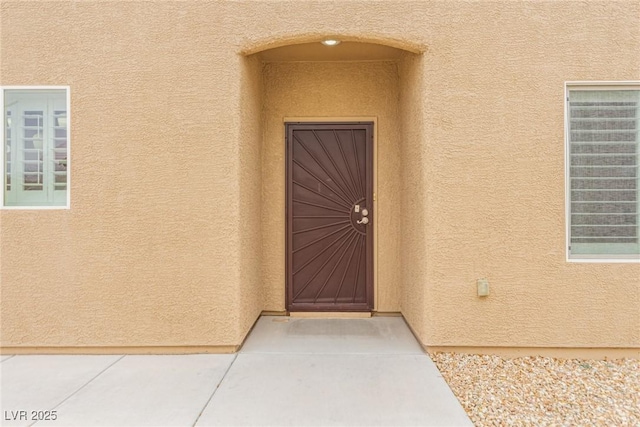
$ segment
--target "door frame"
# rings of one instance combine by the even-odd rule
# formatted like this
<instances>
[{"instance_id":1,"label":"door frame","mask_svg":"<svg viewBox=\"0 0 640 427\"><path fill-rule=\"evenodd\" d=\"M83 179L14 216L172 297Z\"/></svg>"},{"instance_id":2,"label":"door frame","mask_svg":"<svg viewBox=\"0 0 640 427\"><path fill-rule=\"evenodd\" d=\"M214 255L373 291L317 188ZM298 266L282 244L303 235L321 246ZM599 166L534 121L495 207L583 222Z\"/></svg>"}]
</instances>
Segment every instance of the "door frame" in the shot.
<instances>
[{"instance_id":1,"label":"door frame","mask_svg":"<svg viewBox=\"0 0 640 427\"><path fill-rule=\"evenodd\" d=\"M292 159L291 150L292 142L289 137L289 125L315 126L332 125L368 125L371 130L366 142L368 144L365 159L367 166L367 197L371 202L373 213L371 236L366 241L367 258L365 262L367 267L365 276L367 295L366 307L362 305L343 304L317 305L306 307L295 307L295 312L345 312L349 311L356 312L372 312L376 310L377 306L376 266L377 252L376 238L377 234L376 168L377 158L377 117L344 117L336 118L284 117L285 146L285 305L287 312L292 312L290 290L292 263L292 253L290 249L292 245L292 222L293 208L290 204L289 199L293 186L293 182L290 175L292 166Z\"/></svg>"}]
</instances>

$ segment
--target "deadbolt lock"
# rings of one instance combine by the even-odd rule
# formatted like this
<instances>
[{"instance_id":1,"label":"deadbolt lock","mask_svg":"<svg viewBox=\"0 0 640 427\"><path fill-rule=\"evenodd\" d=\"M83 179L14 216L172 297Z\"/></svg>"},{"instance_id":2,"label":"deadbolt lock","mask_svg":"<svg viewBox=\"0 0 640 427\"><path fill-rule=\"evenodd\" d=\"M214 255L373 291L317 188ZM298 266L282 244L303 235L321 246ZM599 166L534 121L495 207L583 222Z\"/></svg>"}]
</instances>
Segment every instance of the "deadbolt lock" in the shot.
<instances>
[{"instance_id":1,"label":"deadbolt lock","mask_svg":"<svg viewBox=\"0 0 640 427\"><path fill-rule=\"evenodd\" d=\"M362 209L362 212L361 213L363 217L369 216L368 215L368 210L366 209Z\"/></svg>"}]
</instances>

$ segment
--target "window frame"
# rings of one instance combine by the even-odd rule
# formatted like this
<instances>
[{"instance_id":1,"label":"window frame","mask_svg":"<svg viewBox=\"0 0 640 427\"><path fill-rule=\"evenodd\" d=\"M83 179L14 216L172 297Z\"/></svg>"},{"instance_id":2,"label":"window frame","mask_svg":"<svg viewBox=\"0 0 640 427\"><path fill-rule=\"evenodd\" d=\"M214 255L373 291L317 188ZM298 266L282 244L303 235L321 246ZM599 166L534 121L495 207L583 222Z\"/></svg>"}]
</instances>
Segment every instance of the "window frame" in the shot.
<instances>
[{"instance_id":1,"label":"window frame","mask_svg":"<svg viewBox=\"0 0 640 427\"><path fill-rule=\"evenodd\" d=\"M0 156L0 175L2 178L2 191L0 191L0 209L5 210L68 210L71 206L71 166L72 162L71 147L71 124L72 120L71 113L71 93L70 86L66 85L2 85L0 88L0 105L2 108L2 128L1 132L2 138L2 152ZM6 152L5 147L6 141L6 137L5 133L6 129L5 122L6 118L5 111L5 90L65 90L66 104L67 132L67 166L66 203L63 205L26 205L19 206L13 205L9 206L5 205L5 182Z\"/></svg>"},{"instance_id":2,"label":"window frame","mask_svg":"<svg viewBox=\"0 0 640 427\"><path fill-rule=\"evenodd\" d=\"M571 188L570 165L571 158L570 145L570 135L569 94L570 90L594 91L601 90L635 90L640 91L640 81L565 81L564 88L564 134L565 142L564 146L565 188L565 247L566 261L570 263L640 263L640 254L632 254L629 256L621 254L616 254L606 258L603 253L599 255L579 254L572 255L570 250L571 244Z\"/></svg>"}]
</instances>

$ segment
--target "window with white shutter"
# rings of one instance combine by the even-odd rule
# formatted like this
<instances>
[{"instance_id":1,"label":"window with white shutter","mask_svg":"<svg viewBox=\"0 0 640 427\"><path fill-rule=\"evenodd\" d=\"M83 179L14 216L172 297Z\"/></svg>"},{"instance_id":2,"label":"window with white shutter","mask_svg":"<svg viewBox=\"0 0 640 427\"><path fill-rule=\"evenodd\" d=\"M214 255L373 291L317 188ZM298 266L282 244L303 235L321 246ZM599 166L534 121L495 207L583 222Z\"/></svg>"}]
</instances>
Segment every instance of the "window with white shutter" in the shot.
<instances>
[{"instance_id":1,"label":"window with white shutter","mask_svg":"<svg viewBox=\"0 0 640 427\"><path fill-rule=\"evenodd\" d=\"M569 259L640 259L640 140L639 136L640 122L640 87L626 86L611 86L567 85L567 172Z\"/></svg>"},{"instance_id":2,"label":"window with white shutter","mask_svg":"<svg viewBox=\"0 0 640 427\"><path fill-rule=\"evenodd\" d=\"M2 163L3 167L4 186L2 194L4 207L68 207L69 165L68 88L4 88L2 92L4 119L3 134L4 146Z\"/></svg>"}]
</instances>

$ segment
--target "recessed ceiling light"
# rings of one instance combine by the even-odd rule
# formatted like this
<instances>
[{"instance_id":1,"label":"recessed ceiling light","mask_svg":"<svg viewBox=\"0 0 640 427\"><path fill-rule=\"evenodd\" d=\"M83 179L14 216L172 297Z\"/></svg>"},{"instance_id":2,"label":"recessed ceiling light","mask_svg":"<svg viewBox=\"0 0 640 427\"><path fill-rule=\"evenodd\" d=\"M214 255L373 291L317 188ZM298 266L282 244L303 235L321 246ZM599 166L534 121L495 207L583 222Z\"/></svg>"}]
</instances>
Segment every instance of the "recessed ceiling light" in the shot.
<instances>
[{"instance_id":1,"label":"recessed ceiling light","mask_svg":"<svg viewBox=\"0 0 640 427\"><path fill-rule=\"evenodd\" d=\"M324 39L321 43L327 46L335 46L341 43L339 40L329 39L325 40Z\"/></svg>"}]
</instances>

